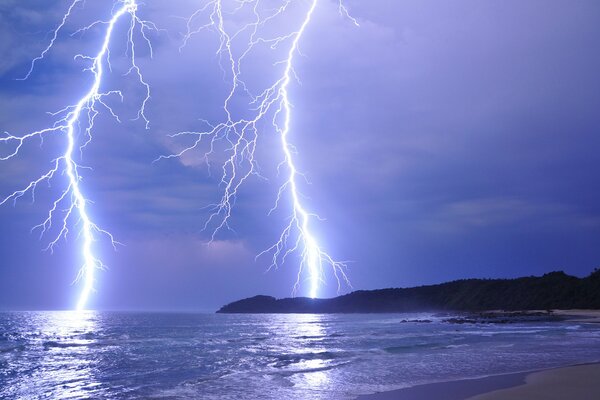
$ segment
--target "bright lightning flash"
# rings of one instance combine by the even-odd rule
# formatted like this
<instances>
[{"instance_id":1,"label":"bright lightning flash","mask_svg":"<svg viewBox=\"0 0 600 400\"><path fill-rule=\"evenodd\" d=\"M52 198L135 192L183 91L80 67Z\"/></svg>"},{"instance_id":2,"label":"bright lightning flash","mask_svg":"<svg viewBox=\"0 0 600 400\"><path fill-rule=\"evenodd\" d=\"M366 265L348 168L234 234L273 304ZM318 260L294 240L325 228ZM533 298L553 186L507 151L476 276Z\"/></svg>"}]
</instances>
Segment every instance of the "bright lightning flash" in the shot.
<instances>
[{"instance_id":1,"label":"bright lightning flash","mask_svg":"<svg viewBox=\"0 0 600 400\"><path fill-rule=\"evenodd\" d=\"M47 247L51 252L61 238L66 238L73 223L81 227L83 264L75 281L83 280L83 284L77 305L78 310L85 309L90 295L94 289L95 271L104 268L104 264L95 254L93 247L97 235L106 235L114 248L118 243L110 233L102 229L92 221L87 208L89 202L82 189L81 165L74 160L74 153L77 147L81 152L90 143L95 120L102 109L106 110L111 116L120 121L107 102L107 97L116 96L123 101L123 95L120 90L100 91L106 67L110 69L110 46L115 27L119 21L129 18L129 26L126 39L130 66L127 74L133 74L145 90L145 96L138 111L137 118L144 119L147 129L148 121L145 115L145 106L150 97L150 86L144 81L136 61L136 48L133 34L139 34L147 44L151 54L152 48L146 34L149 29L157 29L152 23L140 19L136 13L138 6L135 0L122 0L114 3L112 17L107 21L97 21L75 32L80 33L98 25L106 26L100 50L93 56L78 55L74 58L89 62L89 66L84 70L91 72L93 78L91 87L76 103L51 114L57 118L52 126L19 136L6 133L4 137L0 137L0 143L9 148L8 153L0 156L3 161L16 157L24 144L36 138L42 140L46 136L52 134L64 134L66 141L64 153L53 161L49 170L31 182L23 189L15 191L0 202L0 206L10 200L14 202L29 192L35 201L35 190L41 182L50 182L60 175L66 176L67 180L64 188L50 209L45 220L33 229L40 228L42 235L50 229L56 219L60 219L60 227L57 234ZM54 45L60 32L64 27L77 5L83 4L85 0L74 0L63 17L62 21L54 31L50 43L39 56L32 61L30 69L24 79L29 78L36 63L44 58Z\"/></svg>"},{"instance_id":2,"label":"bright lightning flash","mask_svg":"<svg viewBox=\"0 0 600 400\"><path fill-rule=\"evenodd\" d=\"M299 53L299 42L310 22L319 0L311 0L298 29L281 36L270 37L260 33L269 22L284 14L292 4L301 3L296 0L281 0L280 6L275 8L261 7L262 0L233 0L234 8L228 12L224 11L224 0L211 0L187 20L187 33L184 37L184 46L192 36L203 30L214 30L218 35L220 43L217 53L220 57L223 74L230 77L230 90L222 106L227 119L215 125L205 121L209 128L203 131L185 131L174 134L173 137L189 136L193 138L192 144L173 154L161 158L179 157L191 150L200 148L207 137L208 148L203 157L210 170L210 160L219 141L225 141L228 157L222 165L221 182L223 190L220 202L211 206L212 212L206 223L205 229L212 223L216 224L211 241L221 229L230 229L229 222L240 186L252 175L261 177L255 155L260 133L259 124L266 120L279 135L283 160L278 167L278 172L285 168L287 177L279 188L275 204L269 214L279 207L284 195L291 197L291 215L276 243L256 256L271 254L271 262L269 269L281 266L292 253L299 253L300 260L297 278L293 292L299 288L303 274L307 275L309 289L307 294L312 298L317 297L319 288L325 277L325 267L330 267L337 281L339 292L342 282L350 285L345 270L347 264L335 260L320 246L311 228L311 222L319 218L316 214L309 212L302 202L297 180L303 176L298 170L294 160L295 148L289 141L292 109L289 97L289 88L292 78L297 78L294 68L294 56ZM284 65L282 73L258 95L252 95L242 77L244 60L254 48L263 45L275 50L286 44L290 45L284 57L274 65ZM231 34L227 29L224 14L233 14L244 11L252 15L254 19ZM246 96L250 99L248 109L243 116L236 118L232 100L236 97ZM357 25L357 21L349 15L341 0L339 0L339 12ZM240 50L236 51L237 42L246 38ZM201 21L204 16L207 20Z\"/></svg>"}]
</instances>

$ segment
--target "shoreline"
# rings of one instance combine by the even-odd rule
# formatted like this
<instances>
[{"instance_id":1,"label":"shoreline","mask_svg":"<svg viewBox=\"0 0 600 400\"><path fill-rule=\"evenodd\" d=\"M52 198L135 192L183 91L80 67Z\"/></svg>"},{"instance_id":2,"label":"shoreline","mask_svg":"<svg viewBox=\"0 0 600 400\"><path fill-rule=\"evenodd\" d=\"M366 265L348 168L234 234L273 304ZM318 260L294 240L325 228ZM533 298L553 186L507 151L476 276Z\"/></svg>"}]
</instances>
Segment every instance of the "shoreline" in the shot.
<instances>
[{"instance_id":1,"label":"shoreline","mask_svg":"<svg viewBox=\"0 0 600 400\"><path fill-rule=\"evenodd\" d=\"M496 375L478 378L471 378L440 382L425 384L399 389L357 396L356 400L429 400L433 399L456 400L560 400L568 399L573 400L597 400L600 396L600 361L596 362L580 364L537 370Z\"/></svg>"},{"instance_id":2,"label":"shoreline","mask_svg":"<svg viewBox=\"0 0 600 400\"><path fill-rule=\"evenodd\" d=\"M583 323L600 323L600 310L586 309L558 309L554 310L551 310L553 314L561 317L565 318L565 321Z\"/></svg>"}]
</instances>

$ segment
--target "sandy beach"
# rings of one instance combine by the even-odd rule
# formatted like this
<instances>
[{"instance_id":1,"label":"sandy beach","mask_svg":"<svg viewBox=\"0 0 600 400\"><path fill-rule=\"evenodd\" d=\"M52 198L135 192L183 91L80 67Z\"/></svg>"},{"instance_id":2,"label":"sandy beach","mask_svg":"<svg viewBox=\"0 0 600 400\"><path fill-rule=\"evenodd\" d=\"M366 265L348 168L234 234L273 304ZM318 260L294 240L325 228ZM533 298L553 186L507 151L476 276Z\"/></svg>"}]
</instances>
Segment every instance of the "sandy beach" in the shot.
<instances>
[{"instance_id":1,"label":"sandy beach","mask_svg":"<svg viewBox=\"0 0 600 400\"><path fill-rule=\"evenodd\" d=\"M436 399L451 400L592 400L600 400L600 363L573 366L539 371L528 373L518 373L494 376L477 379L471 379L428 384L392 391L360 396L358 400L432 400Z\"/></svg>"},{"instance_id":2,"label":"sandy beach","mask_svg":"<svg viewBox=\"0 0 600 400\"><path fill-rule=\"evenodd\" d=\"M552 400L561 400L565 399L582 400L596 400L600 398L600 364L591 364L541 371L527 375L524 384L514 387L494 391L469 398L468 400L500 400L504 399L519 400L535 400L539 399Z\"/></svg>"},{"instance_id":3,"label":"sandy beach","mask_svg":"<svg viewBox=\"0 0 600 400\"><path fill-rule=\"evenodd\" d=\"M575 322L592 323L600 323L600 310L579 310L575 309L573 310L552 310L552 313L559 316L564 316L567 320Z\"/></svg>"},{"instance_id":4,"label":"sandy beach","mask_svg":"<svg viewBox=\"0 0 600 400\"><path fill-rule=\"evenodd\" d=\"M570 366L538 371L513 373L474 379L469 379L436 383L422 385L391 391L359 396L358 400L433 400L437 399L448 400L594 400L600 399L600 363ZM560 316L569 321L584 323L600 323L600 310L552 310L552 314Z\"/></svg>"}]
</instances>

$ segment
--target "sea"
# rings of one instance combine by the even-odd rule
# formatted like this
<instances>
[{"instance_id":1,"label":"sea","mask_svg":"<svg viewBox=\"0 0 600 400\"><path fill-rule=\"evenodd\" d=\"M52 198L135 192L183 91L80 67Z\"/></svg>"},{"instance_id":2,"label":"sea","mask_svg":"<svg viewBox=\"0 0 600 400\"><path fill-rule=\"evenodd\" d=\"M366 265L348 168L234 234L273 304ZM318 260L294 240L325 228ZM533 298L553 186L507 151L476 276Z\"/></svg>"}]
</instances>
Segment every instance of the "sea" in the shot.
<instances>
[{"instance_id":1,"label":"sea","mask_svg":"<svg viewBox=\"0 0 600 400\"><path fill-rule=\"evenodd\" d=\"M63 311L59 312L0 312L0 399L349 399L364 394L429 383L600 361L600 324L563 322L534 322L503 324L456 324L447 322L448 315L432 314L262 314L138 313L128 312Z\"/></svg>"}]
</instances>

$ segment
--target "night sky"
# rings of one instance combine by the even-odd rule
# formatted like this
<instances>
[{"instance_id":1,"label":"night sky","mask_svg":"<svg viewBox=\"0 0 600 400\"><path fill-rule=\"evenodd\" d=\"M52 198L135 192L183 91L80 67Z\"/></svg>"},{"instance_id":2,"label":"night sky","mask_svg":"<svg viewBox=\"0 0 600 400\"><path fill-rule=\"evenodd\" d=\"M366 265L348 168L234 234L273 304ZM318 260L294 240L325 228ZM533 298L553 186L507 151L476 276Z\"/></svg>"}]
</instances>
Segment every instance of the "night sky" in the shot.
<instances>
[{"instance_id":1,"label":"night sky","mask_svg":"<svg viewBox=\"0 0 600 400\"><path fill-rule=\"evenodd\" d=\"M355 290L411 286L471 277L514 277L560 270L583 277L600 265L600 4L597 0L510 1L346 0L346 5L361 27L338 15L337 1L322 0L302 40L295 68L301 84L294 82L290 89L293 105L290 139L298 149L298 164L311 183L300 185L307 207L325 219L312 225L322 245L337 260L350 260L348 274ZM212 232L201 230L209 214L205 207L219 199L218 177L193 153L179 160L152 161L181 148L181 143L167 136L182 130L199 129L200 119L223 119L222 101L228 90L215 55L219 39L208 30L194 37L179 51L185 20L199 6L197 0L148 1L139 14L165 30L151 35L155 58L141 47L138 62L153 90L147 110L151 129L134 120L142 90L125 77L123 40L111 52L113 71L105 86L124 84L125 101L113 103L123 122L119 124L105 113L98 118L93 141L85 150L81 164L94 169L84 171L83 191L94 202L89 209L95 221L123 243L115 252L101 239L95 246L109 270L99 273L91 309L212 310L227 302L258 294L289 297L296 277L298 260L293 258L279 269L266 272L269 260L253 258L276 240L285 223L286 209L267 217L281 180L275 168L281 157L274 132L267 130L259 153L262 174L269 180L251 179L241 191L230 223L235 232L221 232L211 246L204 245ZM74 55L96 51L102 27L69 37L77 28L110 15L105 1L90 1L76 13L47 59L37 64L31 78L22 82L32 59L43 50L69 1L3 0L0 7L0 130L19 135L53 124L48 113L75 103L91 82ZM50 238L29 229L43 221L58 187L41 185L32 204L30 195L0 208L0 309L70 309L80 292L73 280L81 263L76 230L51 253L43 251ZM18 159L0 162L0 198L24 186L49 166L63 140L58 135L43 142L30 142ZM259 85L277 71L267 56L248 59L249 80ZM320 297L336 296L336 280L329 275ZM289 11L289 26L296 26L306 1ZM307 295L307 285L301 285L298 295Z\"/></svg>"}]
</instances>

